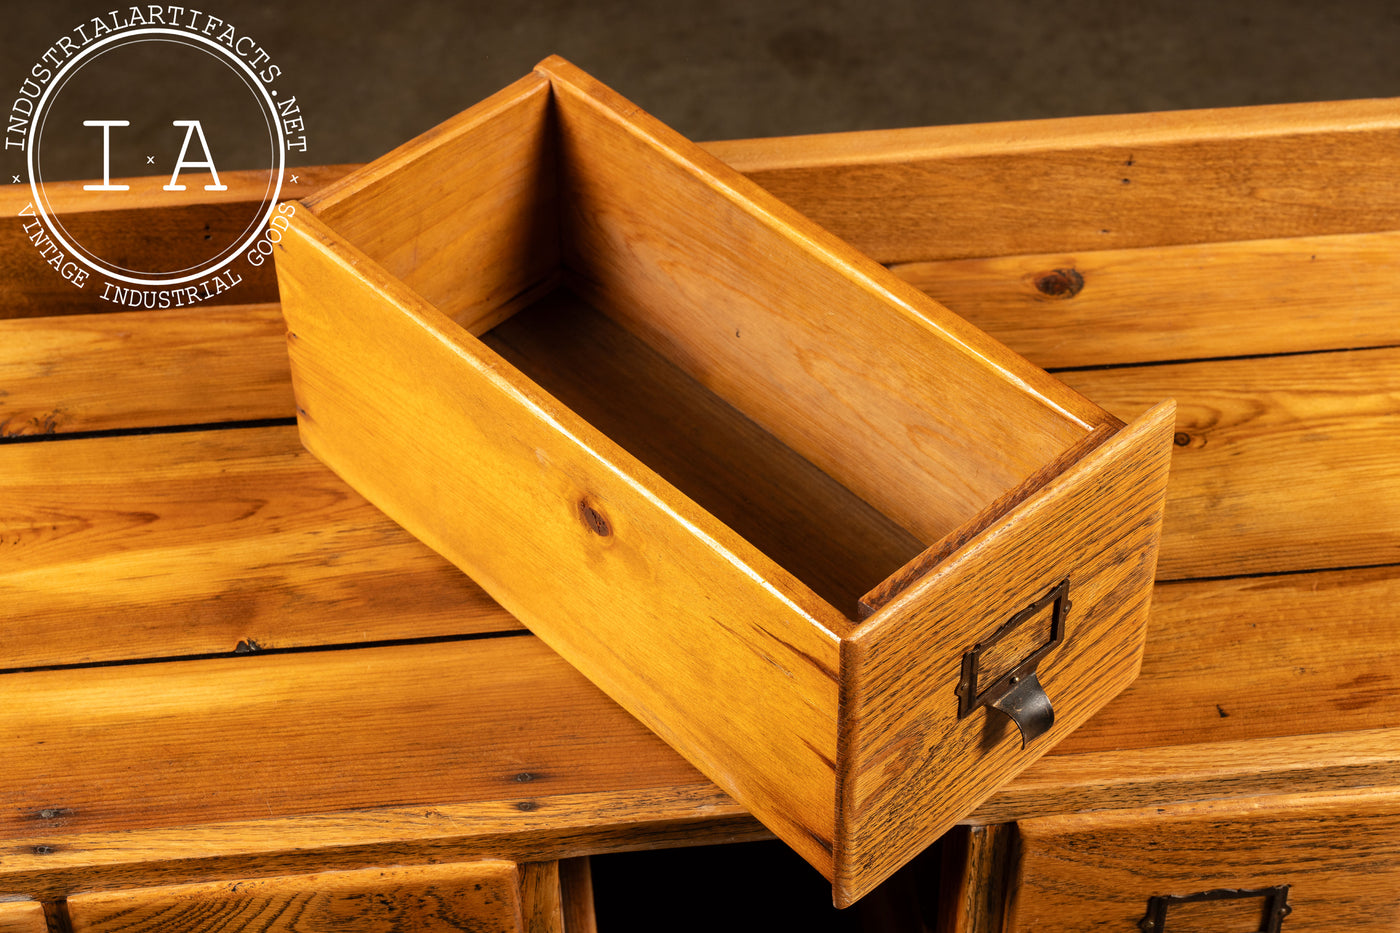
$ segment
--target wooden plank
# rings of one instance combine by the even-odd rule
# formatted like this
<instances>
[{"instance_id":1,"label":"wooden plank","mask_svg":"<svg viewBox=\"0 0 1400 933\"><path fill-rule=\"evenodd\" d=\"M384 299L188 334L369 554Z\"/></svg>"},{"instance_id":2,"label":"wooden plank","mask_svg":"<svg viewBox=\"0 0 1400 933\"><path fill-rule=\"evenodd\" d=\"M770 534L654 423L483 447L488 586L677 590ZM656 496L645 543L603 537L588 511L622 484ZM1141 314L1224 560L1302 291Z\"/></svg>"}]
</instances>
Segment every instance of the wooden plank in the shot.
<instances>
[{"instance_id":1,"label":"wooden plank","mask_svg":"<svg viewBox=\"0 0 1400 933\"><path fill-rule=\"evenodd\" d=\"M4 709L24 711L0 723L0 757L8 763L0 776L0 836L71 852L65 837L119 830L126 832L398 805L413 808L417 836L435 804L489 802L521 815L538 808L526 802L568 795L662 788L703 782L694 770L534 638L526 637L12 674L0 677ZM380 835L391 831L382 818L368 821ZM309 846L317 832L301 833L297 845Z\"/></svg>"},{"instance_id":2,"label":"wooden plank","mask_svg":"<svg viewBox=\"0 0 1400 933\"><path fill-rule=\"evenodd\" d=\"M0 669L516 630L521 625L460 572L385 517L301 448L295 427L282 427L0 444L0 538L6 545L0 588L7 618L0 644Z\"/></svg>"},{"instance_id":3,"label":"wooden plank","mask_svg":"<svg viewBox=\"0 0 1400 933\"><path fill-rule=\"evenodd\" d=\"M661 779L654 788L509 797L457 804L406 805L218 823L210 822L169 828L44 835L6 839L7 855L0 862L0 882L7 891L22 891L46 898L62 898L76 891L340 869L348 869L410 860L508 858L520 861L567 858L593 853L772 839L772 835L711 783L677 784Z\"/></svg>"},{"instance_id":4,"label":"wooden plank","mask_svg":"<svg viewBox=\"0 0 1400 933\"><path fill-rule=\"evenodd\" d=\"M170 205L170 195L160 190L169 176L113 180L129 184L133 190L99 198L82 190L83 181L46 183L45 193L70 230L81 230L82 244L99 256L159 256L171 269L205 259L207 252L204 237L234 238L247 227L249 201L258 202L266 191L266 171L221 173L220 180L229 187L225 192L190 192L175 206ZM0 318L102 313L122 310L121 306L102 299L91 279L84 288L76 288L50 267L29 240L21 224L15 222L0 229ZM271 262L254 265L239 258L230 268L243 281L208 304L269 302L277 299L274 271ZM294 169L285 178L280 199L306 197L347 171L349 166L323 166ZM0 190L0 216L15 218L33 198L29 185L1 185Z\"/></svg>"},{"instance_id":5,"label":"wooden plank","mask_svg":"<svg viewBox=\"0 0 1400 933\"><path fill-rule=\"evenodd\" d=\"M1162 746L1062 755L1048 755L997 792L965 821L974 824L993 824L1039 816L1118 808L1150 807L1169 803L1272 794L1284 790L1299 792L1400 785L1400 762L1394 752L1400 745L1400 728L1368 730Z\"/></svg>"},{"instance_id":6,"label":"wooden plank","mask_svg":"<svg viewBox=\"0 0 1400 933\"><path fill-rule=\"evenodd\" d=\"M1059 377L1122 417L1129 417L1164 396L1178 399L1177 432L1157 576L1164 580L1281 571L1400 563L1400 433L1394 426L1400 407L1400 348L1062 373Z\"/></svg>"},{"instance_id":7,"label":"wooden plank","mask_svg":"<svg viewBox=\"0 0 1400 933\"><path fill-rule=\"evenodd\" d=\"M504 860L430 865L400 866L263 879L249 879L75 895L66 901L74 933L156 933L165 929L187 933L239 933L248 929L266 933L341 933L348 930L409 929L423 933L445 933L467 929L484 933L525 933L520 875L515 864Z\"/></svg>"},{"instance_id":8,"label":"wooden plank","mask_svg":"<svg viewBox=\"0 0 1400 933\"><path fill-rule=\"evenodd\" d=\"M1028 820L1019 824L1020 867L1006 930L1075 933L1087 929L1134 929L1147 913L1149 897L1192 894L1221 889L1257 889L1286 884L1291 911L1282 928L1289 931L1392 931L1400 922L1400 789L1388 788L1326 794L1298 794ZM1262 904L1257 900L1227 912L1232 924L1206 928L1257 930ZM1173 929L1173 912L1182 920L1205 913L1181 909L1168 912L1167 930Z\"/></svg>"},{"instance_id":9,"label":"wooden plank","mask_svg":"<svg viewBox=\"0 0 1400 933\"><path fill-rule=\"evenodd\" d=\"M1394 257L1400 249L1400 232L1386 232L1117 250L1093 250L896 265L892 271L1042 367L1062 368L1351 348L1400 344L1400 291L1393 273Z\"/></svg>"},{"instance_id":10,"label":"wooden plank","mask_svg":"<svg viewBox=\"0 0 1400 933\"><path fill-rule=\"evenodd\" d=\"M276 303L107 314L73 315L38 319L0 320L0 437L290 417L296 412L285 350L285 326Z\"/></svg>"},{"instance_id":11,"label":"wooden plank","mask_svg":"<svg viewBox=\"0 0 1400 933\"><path fill-rule=\"evenodd\" d=\"M1389 656L1377 647L1400 642L1400 566L1334 572L1165 584L1156 587L1142 674L1133 685L1054 751L1061 754L1392 727L1397 723L1391 700L1398 680Z\"/></svg>"},{"instance_id":12,"label":"wooden plank","mask_svg":"<svg viewBox=\"0 0 1400 933\"><path fill-rule=\"evenodd\" d=\"M1393 137L1400 124L1400 106L1393 100L1366 100L1045 120L710 143L707 149L806 215L877 260L887 263L1395 230L1400 228L1400 194L1390 182L1397 170Z\"/></svg>"},{"instance_id":13,"label":"wooden plank","mask_svg":"<svg viewBox=\"0 0 1400 933\"><path fill-rule=\"evenodd\" d=\"M0 903L0 933L47 933L48 929L43 905L33 901L13 901Z\"/></svg>"}]
</instances>

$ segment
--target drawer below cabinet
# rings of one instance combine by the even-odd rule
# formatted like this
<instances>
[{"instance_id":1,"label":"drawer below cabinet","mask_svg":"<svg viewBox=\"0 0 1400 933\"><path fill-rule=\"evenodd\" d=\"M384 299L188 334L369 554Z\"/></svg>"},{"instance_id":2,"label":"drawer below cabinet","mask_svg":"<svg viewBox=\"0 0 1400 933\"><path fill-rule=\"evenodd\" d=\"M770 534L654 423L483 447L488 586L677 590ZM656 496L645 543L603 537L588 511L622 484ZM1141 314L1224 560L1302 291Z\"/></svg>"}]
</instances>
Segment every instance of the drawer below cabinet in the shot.
<instances>
[{"instance_id":1,"label":"drawer below cabinet","mask_svg":"<svg viewBox=\"0 0 1400 933\"><path fill-rule=\"evenodd\" d=\"M47 925L42 905L34 901L16 901L14 902L0 902L0 933L47 933Z\"/></svg>"},{"instance_id":2,"label":"drawer below cabinet","mask_svg":"<svg viewBox=\"0 0 1400 933\"><path fill-rule=\"evenodd\" d=\"M565 871L563 886L558 862L518 865L507 861L482 861L467 863L376 868L245 880L230 880L72 895L65 904L73 933L244 933L367 933L399 929L428 933L468 930L481 933L564 933L566 916L577 915L566 908L562 891L571 880L586 879L586 872ZM7 931L6 914L0 912L0 930ZM575 921L575 928L589 930L589 922ZM45 929L41 908L37 930Z\"/></svg>"},{"instance_id":3,"label":"drawer below cabinet","mask_svg":"<svg viewBox=\"0 0 1400 933\"><path fill-rule=\"evenodd\" d=\"M1285 933L1345 930L1354 933L1400 930L1400 788L1339 793L1262 797L1138 810L1111 811L1028 820L1018 824L1019 857L1016 862L1006 930L1077 933L1086 930L1163 933L1255 933L1277 929ZM1281 921L1269 919L1270 907L1277 907Z\"/></svg>"}]
</instances>

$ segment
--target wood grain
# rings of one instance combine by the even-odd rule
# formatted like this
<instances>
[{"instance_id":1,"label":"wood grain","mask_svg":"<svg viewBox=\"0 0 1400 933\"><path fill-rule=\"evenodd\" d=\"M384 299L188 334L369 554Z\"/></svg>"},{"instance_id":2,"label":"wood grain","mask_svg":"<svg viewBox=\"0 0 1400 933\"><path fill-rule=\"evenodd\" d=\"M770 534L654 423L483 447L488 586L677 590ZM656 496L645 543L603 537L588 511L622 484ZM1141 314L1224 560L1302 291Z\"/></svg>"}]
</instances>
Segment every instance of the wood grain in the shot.
<instances>
[{"instance_id":1,"label":"wood grain","mask_svg":"<svg viewBox=\"0 0 1400 933\"><path fill-rule=\"evenodd\" d=\"M998 784L1027 766L1079 725L1136 676L1143 648L1169 458L1173 408L1165 402L1092 452L1026 503L877 612L843 646L842 760L850 762L838 810L837 864L860 867L836 878L837 905L854 901L962 818ZM1054 727L1026 747L1008 719L984 707L960 717L958 696L963 654L1068 578L1072 603L1062 640L1040 664L1037 675L1056 710Z\"/></svg>"},{"instance_id":2,"label":"wood grain","mask_svg":"<svg viewBox=\"0 0 1400 933\"><path fill-rule=\"evenodd\" d=\"M72 315L38 319L0 320L0 437L291 417L295 410L285 349L285 327L277 304L263 304L105 314Z\"/></svg>"},{"instance_id":3,"label":"wood grain","mask_svg":"<svg viewBox=\"0 0 1400 933\"><path fill-rule=\"evenodd\" d=\"M837 609L854 616L861 594L924 549L917 539L782 444L608 318L562 292L518 314L483 337L485 343L541 387L790 572Z\"/></svg>"},{"instance_id":4,"label":"wood grain","mask_svg":"<svg viewBox=\"0 0 1400 933\"><path fill-rule=\"evenodd\" d=\"M1002 933L1005 907L1009 895L1010 869L1016 834L1014 824L957 827L944 837L941 844L944 848L938 897L932 903L938 914L936 933Z\"/></svg>"},{"instance_id":5,"label":"wood grain","mask_svg":"<svg viewBox=\"0 0 1400 933\"><path fill-rule=\"evenodd\" d=\"M586 856L559 861L559 869L564 922L563 927L564 933L597 933L593 888L590 861Z\"/></svg>"},{"instance_id":6,"label":"wood grain","mask_svg":"<svg viewBox=\"0 0 1400 933\"><path fill-rule=\"evenodd\" d=\"M576 291L808 460L929 545L955 529L1104 421L1102 412L811 223L571 66L546 63L559 103L565 263Z\"/></svg>"},{"instance_id":7,"label":"wood grain","mask_svg":"<svg viewBox=\"0 0 1400 933\"><path fill-rule=\"evenodd\" d=\"M477 334L515 311L534 294L551 284L558 265L558 213L550 85L534 73L321 191L305 203L350 242L458 323Z\"/></svg>"},{"instance_id":8,"label":"wood grain","mask_svg":"<svg viewBox=\"0 0 1400 933\"><path fill-rule=\"evenodd\" d=\"M631 808L658 810L648 793L666 791L677 801L670 812L691 819L708 809L722 823L740 813L712 789L700 810L675 788L704 783L699 774L534 638L516 638L4 675L5 708L26 711L3 722L0 797L9 803L0 816L0 873L46 871L79 866L264 854L258 865L276 864L266 853L296 849L312 860L318 847L354 848L417 839L430 846L458 836L505 847L520 836L522 849L559 834L580 848L640 820ZM357 815L345 811L392 806L403 809ZM302 814L339 814L344 816L287 820Z\"/></svg>"},{"instance_id":9,"label":"wood grain","mask_svg":"<svg viewBox=\"0 0 1400 933\"><path fill-rule=\"evenodd\" d=\"M0 572L0 598L8 609L0 643L0 669L515 630L521 626L475 584L384 516L301 448L294 426L0 445L0 536L7 558Z\"/></svg>"},{"instance_id":10,"label":"wood grain","mask_svg":"<svg viewBox=\"0 0 1400 933\"><path fill-rule=\"evenodd\" d=\"M520 867L520 899L522 903L522 933L565 933L564 909L560 865L558 861L526 863Z\"/></svg>"},{"instance_id":11,"label":"wood grain","mask_svg":"<svg viewBox=\"0 0 1400 933\"><path fill-rule=\"evenodd\" d=\"M1395 755L1400 728L1393 728L1187 744L1045 756L982 804L965 822L979 825L1005 822L1032 817L1103 809L1145 807L1167 803L1251 796L1289 791L1322 791L1361 787L1400 786L1400 764Z\"/></svg>"},{"instance_id":12,"label":"wood grain","mask_svg":"<svg viewBox=\"0 0 1400 933\"><path fill-rule=\"evenodd\" d=\"M43 905L33 901L12 901L10 902L0 902L0 933L47 933L48 928Z\"/></svg>"},{"instance_id":13,"label":"wood grain","mask_svg":"<svg viewBox=\"0 0 1400 933\"><path fill-rule=\"evenodd\" d=\"M1146 913L1148 898L1154 895L1185 895L1217 889L1254 889L1289 883L1291 912L1282 928L1289 931L1391 931L1400 923L1400 791L1390 788L1323 794L1296 794L1027 820L1018 824L1020 847L1018 882L1007 925L1007 931L1080 931L1092 928L1132 930ZM1252 928L1237 914L1238 930Z\"/></svg>"},{"instance_id":14,"label":"wood grain","mask_svg":"<svg viewBox=\"0 0 1400 933\"><path fill-rule=\"evenodd\" d=\"M1060 368L1339 349L1400 344L1400 290L1394 282L1393 257L1400 246L1400 232L1386 232L1113 250L1091 250L897 265L891 270L1040 366Z\"/></svg>"},{"instance_id":15,"label":"wood grain","mask_svg":"<svg viewBox=\"0 0 1400 933\"><path fill-rule=\"evenodd\" d=\"M590 425L548 396L470 335L364 258L352 258L318 220L299 216L285 245L294 262L279 261L303 443L387 513L476 579L507 608L631 712L709 773L728 776L726 788L819 863L827 858L834 784L836 630L850 623L769 558L709 516ZM761 732L739 727L731 715L741 710L763 724ZM726 697L722 717L709 701L719 690ZM359 276L344 275L348 262L358 263ZM560 574L559 567L590 569Z\"/></svg>"},{"instance_id":16,"label":"wood grain","mask_svg":"<svg viewBox=\"0 0 1400 933\"><path fill-rule=\"evenodd\" d=\"M6 889L53 900L83 890L128 888L134 886L355 868L414 860L466 860L503 857L523 861L564 858L607 852L773 839L773 835L711 783L667 783L653 788L500 798L469 803L367 808L228 822L208 822L178 827L7 838L0 879Z\"/></svg>"},{"instance_id":17,"label":"wood grain","mask_svg":"<svg viewBox=\"0 0 1400 933\"><path fill-rule=\"evenodd\" d=\"M705 148L789 204L878 261L887 263L1400 230L1400 196L1389 182L1396 169L1393 137L1400 122L1400 109L1393 100L1366 100L1029 121L712 143Z\"/></svg>"},{"instance_id":18,"label":"wood grain","mask_svg":"<svg viewBox=\"0 0 1400 933\"><path fill-rule=\"evenodd\" d=\"M1164 396L1178 401L1177 436L1158 573L1164 580L1280 571L1400 563L1400 432L1394 428L1400 409L1400 348L1061 373L1060 377L1121 417L1130 417Z\"/></svg>"},{"instance_id":19,"label":"wood grain","mask_svg":"<svg viewBox=\"0 0 1400 933\"><path fill-rule=\"evenodd\" d=\"M130 183L132 191L97 195L82 190L82 181L45 183L46 195L65 225L95 256L133 258L139 263L158 256L165 268L181 268L208 259L207 237L233 242L245 232L251 212L266 191L266 172L230 172L219 175L227 192L204 192L196 184L179 196L159 190L169 177L151 176L113 181ZM102 299L95 278L79 289L54 271L30 242L22 224L15 222L0 230L0 318L102 313L122 310L122 306ZM210 304L270 302L277 299L275 275L270 261L256 266L241 258L228 267L242 282L211 300ZM345 173L348 166L327 166L293 170L286 177L280 196L282 200L314 194L324 183ZM29 185L4 185L0 187L0 215L15 219L33 197ZM295 185L289 180L293 173L299 177Z\"/></svg>"},{"instance_id":20,"label":"wood grain","mask_svg":"<svg viewBox=\"0 0 1400 933\"><path fill-rule=\"evenodd\" d=\"M66 901L74 933L155 933L167 930L194 933L337 933L349 930L408 929L425 933L468 931L478 933L525 933L520 874L512 861L483 861L468 863L391 867L265 879L227 881L76 895Z\"/></svg>"},{"instance_id":21,"label":"wood grain","mask_svg":"<svg viewBox=\"0 0 1400 933\"><path fill-rule=\"evenodd\" d=\"M1055 755L1114 749L1159 747L1263 737L1400 727L1400 718L1391 702L1398 676L1387 653L1377 647L1400 642L1400 566L1347 571L1165 584L1156 588L1142 673L1137 682L1055 749Z\"/></svg>"}]
</instances>

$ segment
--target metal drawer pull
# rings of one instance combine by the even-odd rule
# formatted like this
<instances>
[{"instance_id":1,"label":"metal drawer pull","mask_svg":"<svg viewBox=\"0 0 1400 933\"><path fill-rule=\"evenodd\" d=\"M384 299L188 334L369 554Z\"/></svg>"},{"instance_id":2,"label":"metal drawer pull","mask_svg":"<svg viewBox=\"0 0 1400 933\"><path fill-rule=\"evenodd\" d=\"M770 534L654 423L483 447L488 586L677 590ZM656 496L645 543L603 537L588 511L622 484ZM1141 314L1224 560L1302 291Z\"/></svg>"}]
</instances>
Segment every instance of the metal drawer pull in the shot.
<instances>
[{"instance_id":1,"label":"metal drawer pull","mask_svg":"<svg viewBox=\"0 0 1400 933\"><path fill-rule=\"evenodd\" d=\"M1065 620L1070 609L1069 582L1067 577L1042 597L1016 614L986 641L979 643L965 653L962 662L962 674L958 689L960 719L984 705L1003 713L1015 723L1021 735L1023 748L1050 729L1055 719L1054 709L1037 676L1036 666L1063 638Z\"/></svg>"},{"instance_id":2,"label":"metal drawer pull","mask_svg":"<svg viewBox=\"0 0 1400 933\"><path fill-rule=\"evenodd\" d=\"M1241 889L1218 889L1190 895L1174 895L1154 896L1148 899L1147 915L1137 924L1144 933L1168 933L1167 920L1169 908L1179 905L1216 901L1241 900L1251 898L1261 898L1265 901L1254 909L1259 912L1251 912L1253 916L1260 917L1263 924L1259 929L1259 933L1280 933L1282 921L1290 914L1292 909L1287 902L1290 885L1286 884L1267 888L1245 890ZM1250 909L1246 904L1240 907L1241 914Z\"/></svg>"}]
</instances>

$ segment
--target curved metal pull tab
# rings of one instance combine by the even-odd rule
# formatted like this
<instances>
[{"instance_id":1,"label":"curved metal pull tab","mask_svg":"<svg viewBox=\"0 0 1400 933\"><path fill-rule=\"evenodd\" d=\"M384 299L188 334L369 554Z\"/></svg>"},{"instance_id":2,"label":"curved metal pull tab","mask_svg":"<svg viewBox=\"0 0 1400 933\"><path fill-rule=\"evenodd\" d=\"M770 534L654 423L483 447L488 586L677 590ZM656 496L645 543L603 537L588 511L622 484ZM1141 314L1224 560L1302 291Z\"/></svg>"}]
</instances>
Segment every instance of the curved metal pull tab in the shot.
<instances>
[{"instance_id":1,"label":"curved metal pull tab","mask_svg":"<svg viewBox=\"0 0 1400 933\"><path fill-rule=\"evenodd\" d=\"M1009 717L1019 729L1022 739L1022 748L1049 730L1054 723L1055 715L1051 702L1041 685L1035 673L1031 672L1019 678L1012 678L1010 687L1003 695L989 703L992 707Z\"/></svg>"},{"instance_id":2,"label":"curved metal pull tab","mask_svg":"<svg viewBox=\"0 0 1400 933\"><path fill-rule=\"evenodd\" d=\"M966 717L979 707L988 706L1009 717L1020 731L1023 749L1050 729L1056 721L1053 706L1038 678L1037 666L1063 639L1067 617L1072 605L1069 598L1070 581L1067 577L1002 625L994 634L965 652L962 662L962 674L957 690L959 701L959 718Z\"/></svg>"}]
</instances>

